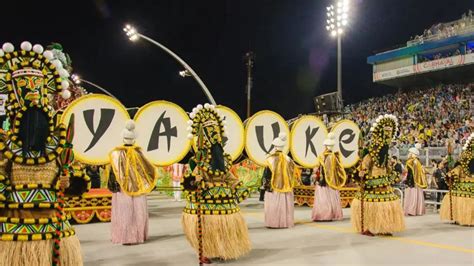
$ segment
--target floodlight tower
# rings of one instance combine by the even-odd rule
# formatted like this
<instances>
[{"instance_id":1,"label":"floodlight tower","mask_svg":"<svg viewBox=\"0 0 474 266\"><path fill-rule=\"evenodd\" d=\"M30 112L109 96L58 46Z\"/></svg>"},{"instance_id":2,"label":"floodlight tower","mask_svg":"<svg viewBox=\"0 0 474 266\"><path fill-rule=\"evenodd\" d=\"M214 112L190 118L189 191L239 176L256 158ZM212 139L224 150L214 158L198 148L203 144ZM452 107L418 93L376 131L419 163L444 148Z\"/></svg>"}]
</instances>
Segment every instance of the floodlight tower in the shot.
<instances>
[{"instance_id":1,"label":"floodlight tower","mask_svg":"<svg viewBox=\"0 0 474 266\"><path fill-rule=\"evenodd\" d=\"M326 28L329 33L333 37L337 38L337 86L338 100L342 102L342 64L341 39L347 27L349 19L350 0L337 0L326 8L327 14L327 23Z\"/></svg>"}]
</instances>

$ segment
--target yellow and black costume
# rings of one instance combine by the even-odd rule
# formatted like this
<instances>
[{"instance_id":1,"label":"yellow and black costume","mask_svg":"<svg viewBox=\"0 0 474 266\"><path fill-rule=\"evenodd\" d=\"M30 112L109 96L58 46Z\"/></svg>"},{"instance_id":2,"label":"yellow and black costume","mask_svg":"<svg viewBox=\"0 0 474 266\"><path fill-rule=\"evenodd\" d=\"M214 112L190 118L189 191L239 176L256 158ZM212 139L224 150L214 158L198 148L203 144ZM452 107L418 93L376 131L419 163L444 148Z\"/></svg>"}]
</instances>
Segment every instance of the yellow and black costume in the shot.
<instances>
[{"instance_id":1,"label":"yellow and black costume","mask_svg":"<svg viewBox=\"0 0 474 266\"><path fill-rule=\"evenodd\" d=\"M196 137L197 146L196 153L189 161L189 168L183 180L184 193L186 200L186 205L183 211L182 222L183 229L190 244L199 254L201 262L208 262L210 258L231 259L239 258L249 252L251 248L246 222L240 211L238 204L246 198L249 192L229 170L233 164L229 154L224 153L222 142L225 127L221 117L213 105L206 104L205 106L198 105L190 115L189 128L189 138Z\"/></svg>"},{"instance_id":2,"label":"yellow and black costume","mask_svg":"<svg viewBox=\"0 0 474 266\"><path fill-rule=\"evenodd\" d=\"M448 183L451 186L450 193L444 196L440 210L441 220L452 220L461 225L474 226L474 146L474 133L472 133L464 146L456 167L448 173Z\"/></svg>"},{"instance_id":3,"label":"yellow and black costume","mask_svg":"<svg viewBox=\"0 0 474 266\"><path fill-rule=\"evenodd\" d=\"M37 44L33 46L28 42L22 42L20 50L15 50L13 44L5 43L0 50L0 91L9 95L7 103L7 115L12 127L8 129L5 137L0 143L1 158L0 163L0 265L82 265L82 258L80 244L67 218L62 210L62 197L64 188L66 194L79 195L90 187L89 179L81 172L74 173L72 166L73 155L70 143L73 132L71 125L66 133L65 125L54 124L54 111L50 101L58 91L65 97L71 96L69 92L68 72L52 51L44 51L43 47Z\"/></svg>"},{"instance_id":4,"label":"yellow and black costume","mask_svg":"<svg viewBox=\"0 0 474 266\"><path fill-rule=\"evenodd\" d=\"M398 132L398 123L396 117L392 115L380 115L371 128L371 142L368 148L368 154L364 156L359 168L359 174L354 181L359 182L360 189L353 201L351 205L351 219L353 227L357 232L361 232L368 235L377 234L390 234L394 232L399 232L405 229L404 215L399 197L395 194L391 185L399 181L399 174L390 168L388 152L389 145Z\"/></svg>"}]
</instances>

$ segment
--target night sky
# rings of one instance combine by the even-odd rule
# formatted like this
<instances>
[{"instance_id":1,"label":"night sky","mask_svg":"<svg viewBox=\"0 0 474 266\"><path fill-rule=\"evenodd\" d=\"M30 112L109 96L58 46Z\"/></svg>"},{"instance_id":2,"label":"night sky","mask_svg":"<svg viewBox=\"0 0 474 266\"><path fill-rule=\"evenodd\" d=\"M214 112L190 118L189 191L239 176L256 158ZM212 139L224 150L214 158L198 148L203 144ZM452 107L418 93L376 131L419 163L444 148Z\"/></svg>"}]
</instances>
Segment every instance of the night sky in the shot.
<instances>
[{"instance_id":1,"label":"night sky","mask_svg":"<svg viewBox=\"0 0 474 266\"><path fill-rule=\"evenodd\" d=\"M0 31L1 42L10 41L17 47L25 40L46 45L52 42L60 42L73 61L74 72L83 78L101 85L117 96L126 107L140 106L153 100L168 100L176 103L188 111L197 104L207 101L198 84L190 77L184 79L177 74L182 68L175 60L157 47L142 40L135 43L129 42L121 28L127 23L132 24L142 33L164 44L184 59L198 74L208 86L217 102L232 108L245 118L246 102L245 88L246 72L243 56L249 49L257 54L254 70L253 111L267 109L274 110L289 119L301 113L314 112L313 96L333 91L336 87L336 42L325 30L326 12L325 8L332 1L304 0L212 0L200 1L178 0L136 1L94 1L63 1L59 2L45 1L2 3L2 25ZM409 38L438 22L447 22L457 19L470 8L474 10L474 0L352 0L349 28L343 39L343 95L347 104L369 97L393 91L393 89L372 83L372 68L365 60L376 51L405 43Z\"/></svg>"}]
</instances>

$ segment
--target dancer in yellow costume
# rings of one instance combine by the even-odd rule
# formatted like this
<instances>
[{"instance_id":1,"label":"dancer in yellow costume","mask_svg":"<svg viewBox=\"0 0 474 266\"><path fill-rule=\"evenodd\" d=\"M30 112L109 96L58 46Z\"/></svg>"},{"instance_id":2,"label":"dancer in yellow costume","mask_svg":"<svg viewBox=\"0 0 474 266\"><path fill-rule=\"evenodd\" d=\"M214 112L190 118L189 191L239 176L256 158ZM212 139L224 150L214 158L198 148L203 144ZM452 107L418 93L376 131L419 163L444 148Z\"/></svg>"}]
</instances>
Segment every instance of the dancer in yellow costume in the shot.
<instances>
[{"instance_id":1,"label":"dancer in yellow costume","mask_svg":"<svg viewBox=\"0 0 474 266\"><path fill-rule=\"evenodd\" d=\"M399 232L405 229L404 215L399 197L395 194L391 185L399 181L398 173L390 169L388 150L393 138L397 135L398 129L398 122L395 116L386 114L378 117L370 130L371 137L368 149L368 154L364 156L359 168L358 182L360 187L360 192L357 193L351 205L351 218L352 224L355 230L365 235L372 236L375 234L390 235L395 232Z\"/></svg>"},{"instance_id":2,"label":"dancer in yellow costume","mask_svg":"<svg viewBox=\"0 0 474 266\"><path fill-rule=\"evenodd\" d=\"M285 133L280 133L278 137L273 140L274 151L266 160L267 166L264 171L262 179L264 183L265 191L264 207L265 213L265 226L271 228L289 228L294 226L294 196L293 189L299 182L295 175L296 165L287 155L283 153L283 149L286 144L287 140Z\"/></svg>"},{"instance_id":3,"label":"dancer in yellow costume","mask_svg":"<svg viewBox=\"0 0 474 266\"><path fill-rule=\"evenodd\" d=\"M334 137L334 133L330 132L324 141L323 144L326 148L323 153L318 156L317 160L317 164L315 168L315 173L317 176L318 183L316 185L315 190L314 203L312 211L312 221L324 221L341 220L343 215L340 198L339 191L345 185L347 178L345 170L341 162L341 156L339 152L334 152L333 148L335 144Z\"/></svg>"},{"instance_id":4,"label":"dancer in yellow costume","mask_svg":"<svg viewBox=\"0 0 474 266\"><path fill-rule=\"evenodd\" d=\"M460 225L474 226L474 133L472 133L464 146L456 167L448 173L448 183L450 187L450 193L444 196L440 210L441 220L450 220Z\"/></svg>"},{"instance_id":5,"label":"dancer in yellow costume","mask_svg":"<svg viewBox=\"0 0 474 266\"><path fill-rule=\"evenodd\" d=\"M146 195L150 193L155 186L157 178L157 173L155 168L144 156L140 147L135 145L136 134L134 130L135 126L133 119L126 122L126 128L123 130L122 135L124 145L116 148L110 153L110 162L112 170L109 180L109 186L113 193L112 200L111 235L112 243L129 245L143 243L148 237L148 220L147 200Z\"/></svg>"},{"instance_id":6,"label":"dancer in yellow costume","mask_svg":"<svg viewBox=\"0 0 474 266\"><path fill-rule=\"evenodd\" d=\"M404 214L406 215L417 216L424 215L426 211L425 206L423 189L427 188L427 181L425 171L423 166L417 157L420 155L419 148L422 146L418 144L416 146L409 149L409 157L406 163L407 175L405 182L408 186L405 190L404 195Z\"/></svg>"}]
</instances>

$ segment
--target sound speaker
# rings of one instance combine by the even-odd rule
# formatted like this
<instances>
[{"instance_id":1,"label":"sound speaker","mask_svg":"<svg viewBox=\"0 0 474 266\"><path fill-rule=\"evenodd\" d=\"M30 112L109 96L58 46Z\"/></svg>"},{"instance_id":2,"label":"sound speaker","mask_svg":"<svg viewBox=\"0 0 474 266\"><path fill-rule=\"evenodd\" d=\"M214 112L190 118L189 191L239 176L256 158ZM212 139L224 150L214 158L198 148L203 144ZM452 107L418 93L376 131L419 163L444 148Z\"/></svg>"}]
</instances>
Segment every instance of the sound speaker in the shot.
<instances>
[{"instance_id":1,"label":"sound speaker","mask_svg":"<svg viewBox=\"0 0 474 266\"><path fill-rule=\"evenodd\" d=\"M316 112L320 113L329 112L334 112L339 111L339 104L337 91L332 93L325 94L315 97L314 96L314 101Z\"/></svg>"}]
</instances>

